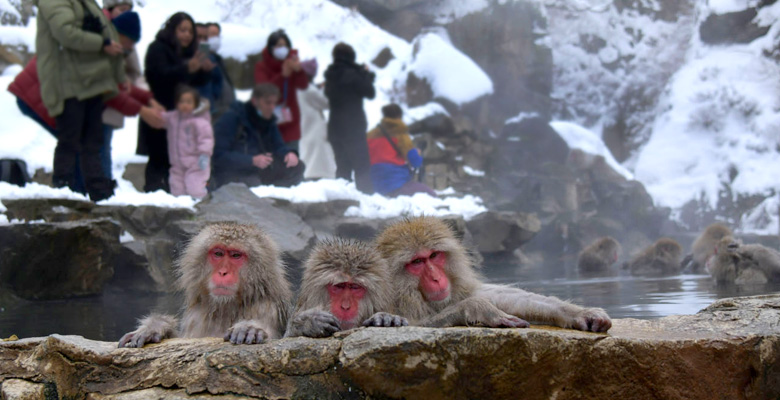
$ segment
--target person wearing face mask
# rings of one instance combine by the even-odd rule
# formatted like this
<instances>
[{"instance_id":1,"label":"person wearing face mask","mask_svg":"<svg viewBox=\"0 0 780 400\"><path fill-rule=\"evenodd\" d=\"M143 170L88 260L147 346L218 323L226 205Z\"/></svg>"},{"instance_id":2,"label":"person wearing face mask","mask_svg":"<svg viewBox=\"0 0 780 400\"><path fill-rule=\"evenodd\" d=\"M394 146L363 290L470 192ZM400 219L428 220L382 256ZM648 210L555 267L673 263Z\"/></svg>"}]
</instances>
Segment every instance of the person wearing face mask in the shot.
<instances>
[{"instance_id":1,"label":"person wearing face mask","mask_svg":"<svg viewBox=\"0 0 780 400\"><path fill-rule=\"evenodd\" d=\"M302 181L305 164L298 159L298 153L285 145L277 126L274 111L280 95L279 89L271 83L264 83L256 86L248 102L236 102L216 123L214 128L215 138L212 178L217 187L233 182L241 182L250 187L269 185L288 187L296 185Z\"/></svg>"},{"instance_id":2,"label":"person wearing face mask","mask_svg":"<svg viewBox=\"0 0 780 400\"><path fill-rule=\"evenodd\" d=\"M167 111L175 108L174 98L178 85L200 86L207 82L211 75L214 65L207 56L198 51L198 47L194 21L188 13L179 12L170 17L148 48L145 58L145 76L154 97ZM159 190L169 191L168 174L170 166L168 154L168 147L165 130L155 128L143 122L139 125L137 154L150 156L146 168L144 190L148 192Z\"/></svg>"},{"instance_id":3,"label":"person wearing face mask","mask_svg":"<svg viewBox=\"0 0 780 400\"><path fill-rule=\"evenodd\" d=\"M254 76L256 84L268 82L274 84L281 91L281 99L275 111L278 119L279 128L282 134L282 138L288 147L297 150L301 136L300 117L300 110L296 91L307 89L309 80L301 65L297 50L292 49L292 44L287 34L281 29L272 33L268 38L266 47L262 53L262 58L255 66Z\"/></svg>"}]
</instances>

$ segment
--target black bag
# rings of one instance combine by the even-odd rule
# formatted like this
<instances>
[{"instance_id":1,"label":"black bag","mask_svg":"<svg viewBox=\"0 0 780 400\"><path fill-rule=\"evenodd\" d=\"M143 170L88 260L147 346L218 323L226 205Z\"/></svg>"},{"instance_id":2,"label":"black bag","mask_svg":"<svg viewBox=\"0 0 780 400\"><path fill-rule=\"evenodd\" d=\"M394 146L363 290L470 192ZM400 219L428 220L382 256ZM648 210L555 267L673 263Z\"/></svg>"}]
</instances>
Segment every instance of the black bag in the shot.
<instances>
[{"instance_id":1,"label":"black bag","mask_svg":"<svg viewBox=\"0 0 780 400\"><path fill-rule=\"evenodd\" d=\"M32 180L27 172L27 166L25 161L18 159L0 159L0 181L7 182L19 186L24 186Z\"/></svg>"},{"instance_id":2,"label":"black bag","mask_svg":"<svg viewBox=\"0 0 780 400\"><path fill-rule=\"evenodd\" d=\"M99 17L92 14L87 6L84 1L85 0L80 0L80 2L84 11L84 15L82 23L82 30L102 35L104 27Z\"/></svg>"}]
</instances>

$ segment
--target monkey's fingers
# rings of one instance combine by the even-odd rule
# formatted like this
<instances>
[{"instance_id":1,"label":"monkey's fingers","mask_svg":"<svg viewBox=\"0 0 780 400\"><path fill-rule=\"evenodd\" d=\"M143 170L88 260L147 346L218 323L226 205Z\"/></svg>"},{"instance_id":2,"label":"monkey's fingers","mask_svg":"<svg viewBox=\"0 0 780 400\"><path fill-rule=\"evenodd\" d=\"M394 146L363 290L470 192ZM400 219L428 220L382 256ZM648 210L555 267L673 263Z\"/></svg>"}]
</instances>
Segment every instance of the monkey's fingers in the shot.
<instances>
[{"instance_id":1,"label":"monkey's fingers","mask_svg":"<svg viewBox=\"0 0 780 400\"><path fill-rule=\"evenodd\" d=\"M516 317L508 317L506 318L501 318L499 321L499 327L508 328L527 328L531 325L526 321Z\"/></svg>"},{"instance_id":2,"label":"monkey's fingers","mask_svg":"<svg viewBox=\"0 0 780 400\"><path fill-rule=\"evenodd\" d=\"M119 348L126 347L133 347L129 345L133 338L134 333L130 332L122 336L122 337L119 341L118 346Z\"/></svg>"},{"instance_id":3,"label":"monkey's fingers","mask_svg":"<svg viewBox=\"0 0 780 400\"><path fill-rule=\"evenodd\" d=\"M330 328L335 328L334 332L340 330L340 321L333 315L329 313L325 314L318 315L314 320L320 325L326 326L330 331Z\"/></svg>"},{"instance_id":4,"label":"monkey's fingers","mask_svg":"<svg viewBox=\"0 0 780 400\"><path fill-rule=\"evenodd\" d=\"M589 322L589 330L593 332L607 332L611 328L612 324L610 318L592 318Z\"/></svg>"}]
</instances>

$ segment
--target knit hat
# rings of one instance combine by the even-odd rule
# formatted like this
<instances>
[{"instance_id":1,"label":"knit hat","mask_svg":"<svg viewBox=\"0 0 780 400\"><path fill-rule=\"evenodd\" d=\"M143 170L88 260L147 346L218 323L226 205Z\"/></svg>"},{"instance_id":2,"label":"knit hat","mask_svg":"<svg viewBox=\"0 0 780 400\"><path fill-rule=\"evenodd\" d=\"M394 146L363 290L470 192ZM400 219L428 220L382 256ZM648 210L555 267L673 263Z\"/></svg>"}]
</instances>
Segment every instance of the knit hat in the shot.
<instances>
[{"instance_id":1,"label":"knit hat","mask_svg":"<svg viewBox=\"0 0 780 400\"><path fill-rule=\"evenodd\" d=\"M334 60L340 60L354 63L356 58L356 54L354 49L348 44L341 42L334 46L332 51L332 55Z\"/></svg>"},{"instance_id":2,"label":"knit hat","mask_svg":"<svg viewBox=\"0 0 780 400\"><path fill-rule=\"evenodd\" d=\"M117 6L123 4L127 4L131 6L133 6L133 0L103 0L103 8L105 9L109 9Z\"/></svg>"},{"instance_id":3,"label":"knit hat","mask_svg":"<svg viewBox=\"0 0 780 400\"><path fill-rule=\"evenodd\" d=\"M312 77L316 76L318 68L318 64L316 59L312 58L313 59L302 61L301 63L301 67L303 70L308 76Z\"/></svg>"},{"instance_id":4,"label":"knit hat","mask_svg":"<svg viewBox=\"0 0 780 400\"><path fill-rule=\"evenodd\" d=\"M118 32L136 42L140 41L141 29L140 19L137 13L133 11L128 11L121 14L112 20L112 22Z\"/></svg>"}]
</instances>

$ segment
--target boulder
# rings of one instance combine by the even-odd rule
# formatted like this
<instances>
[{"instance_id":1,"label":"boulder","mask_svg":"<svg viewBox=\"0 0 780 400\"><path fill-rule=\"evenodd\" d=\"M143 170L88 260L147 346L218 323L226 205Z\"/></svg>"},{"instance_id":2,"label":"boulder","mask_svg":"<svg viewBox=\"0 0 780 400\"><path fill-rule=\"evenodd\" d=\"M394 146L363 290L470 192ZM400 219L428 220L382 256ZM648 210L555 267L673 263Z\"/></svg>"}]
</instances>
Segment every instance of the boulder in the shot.
<instances>
[{"instance_id":1,"label":"boulder","mask_svg":"<svg viewBox=\"0 0 780 400\"><path fill-rule=\"evenodd\" d=\"M519 392L527 399L594 399L613 398L648 399L666 398L683 399L767 399L780 397L780 294L721 300L693 316L672 316L655 320L615 319L609 334L597 334L539 326L524 329L452 328L363 328L339 333L327 339L289 338L251 346L226 344L221 338L174 339L140 349L116 349L116 343L91 341L77 336L53 336L0 343L0 377L3 393L22 387L49 389L46 398L128 399L153 398L174 399L297 398L340 399L383 398L517 398Z\"/></svg>"},{"instance_id":2,"label":"boulder","mask_svg":"<svg viewBox=\"0 0 780 400\"><path fill-rule=\"evenodd\" d=\"M499 212L489 211L480 214L465 222L479 253L497 253L512 252L531 240L541 229L541 222L535 215L515 212Z\"/></svg>"},{"instance_id":3,"label":"boulder","mask_svg":"<svg viewBox=\"0 0 780 400\"><path fill-rule=\"evenodd\" d=\"M273 199L259 198L243 184L229 184L208 195L206 199L197 205L198 212L196 217L200 221L234 221L255 224L265 230L279 245L282 250L295 260L302 261L315 241L315 235L313 229L300 218L297 214L281 208L275 207Z\"/></svg>"},{"instance_id":4,"label":"boulder","mask_svg":"<svg viewBox=\"0 0 780 400\"><path fill-rule=\"evenodd\" d=\"M94 203L86 201L63 199L24 199L18 200L4 199L3 202L7 209L6 214L10 220L35 221L43 220L47 222L57 222L74 221L93 218L91 214L96 207Z\"/></svg>"},{"instance_id":5,"label":"boulder","mask_svg":"<svg viewBox=\"0 0 780 400\"><path fill-rule=\"evenodd\" d=\"M0 285L6 286L16 295L25 299L53 299L100 294L104 284L113 274L114 259L119 253L119 241L120 227L113 221L102 219L55 223L16 224L0 226Z\"/></svg>"},{"instance_id":6,"label":"boulder","mask_svg":"<svg viewBox=\"0 0 780 400\"><path fill-rule=\"evenodd\" d=\"M750 8L741 11L723 14L711 14L700 26L699 32L703 43L714 45L731 44L744 44L752 42L754 40L767 34L771 26L770 25L762 26L758 25L755 20L758 14L758 10L754 8Z\"/></svg>"}]
</instances>

